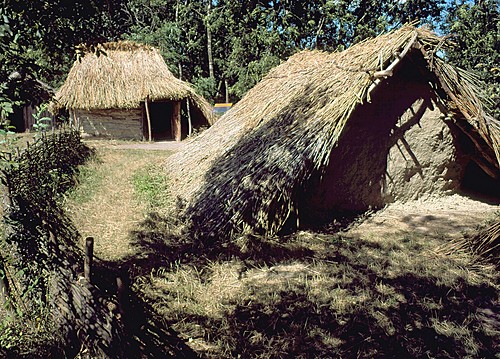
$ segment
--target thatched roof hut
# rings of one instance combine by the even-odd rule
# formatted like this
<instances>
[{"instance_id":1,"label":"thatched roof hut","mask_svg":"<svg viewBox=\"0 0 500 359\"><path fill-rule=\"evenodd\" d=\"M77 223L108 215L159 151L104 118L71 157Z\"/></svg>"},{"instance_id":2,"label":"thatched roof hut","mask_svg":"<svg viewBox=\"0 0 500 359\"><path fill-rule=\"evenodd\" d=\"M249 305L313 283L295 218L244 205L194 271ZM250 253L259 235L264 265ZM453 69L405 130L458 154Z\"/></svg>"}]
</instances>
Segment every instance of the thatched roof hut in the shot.
<instances>
[{"instance_id":1,"label":"thatched roof hut","mask_svg":"<svg viewBox=\"0 0 500 359\"><path fill-rule=\"evenodd\" d=\"M85 52L83 56L75 62L65 82L55 96L55 108L68 108L72 120L83 127L84 132L92 135L125 138L147 138L162 139L172 137L178 140L193 128L212 125L214 119L210 105L185 82L175 78L168 68L159 51L153 47L128 41L105 43ZM181 123L181 110L183 106L187 116Z\"/></svg>"},{"instance_id":2,"label":"thatched roof hut","mask_svg":"<svg viewBox=\"0 0 500 359\"><path fill-rule=\"evenodd\" d=\"M435 53L448 44L429 30L405 26L398 30L355 45L344 51L332 53L309 51L298 53L272 71L211 128L170 159L167 165L175 194L187 201L186 215L192 221L192 230L205 237L228 238L235 233L249 230L272 235L285 227L329 219L340 213L378 208L391 201L418 198L434 193L449 193L458 189L469 171L482 174L484 181L496 189L500 175L499 165L500 123L488 115L475 77L440 60Z\"/></svg>"}]
</instances>

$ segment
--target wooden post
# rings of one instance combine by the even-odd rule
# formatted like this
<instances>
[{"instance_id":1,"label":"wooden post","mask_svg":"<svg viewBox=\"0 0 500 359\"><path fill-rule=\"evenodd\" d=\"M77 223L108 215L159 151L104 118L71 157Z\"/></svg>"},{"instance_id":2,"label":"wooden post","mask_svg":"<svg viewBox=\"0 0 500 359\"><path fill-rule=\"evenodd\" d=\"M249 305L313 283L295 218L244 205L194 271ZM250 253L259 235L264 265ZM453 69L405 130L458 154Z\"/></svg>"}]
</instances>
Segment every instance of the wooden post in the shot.
<instances>
[{"instance_id":1,"label":"wooden post","mask_svg":"<svg viewBox=\"0 0 500 359\"><path fill-rule=\"evenodd\" d=\"M117 289L117 294L118 310L120 314L123 314L123 297L125 289L125 286L121 277L117 277L116 279Z\"/></svg>"},{"instance_id":2,"label":"wooden post","mask_svg":"<svg viewBox=\"0 0 500 359\"><path fill-rule=\"evenodd\" d=\"M151 121L150 119L149 104L148 105L149 99L149 97L147 97L145 101L145 106L147 119L148 129L148 139L151 143L152 139Z\"/></svg>"},{"instance_id":3,"label":"wooden post","mask_svg":"<svg viewBox=\"0 0 500 359\"><path fill-rule=\"evenodd\" d=\"M84 276L86 280L90 283L91 283L92 266L93 260L93 254L94 238L92 237L87 237L86 240L85 247L85 251L84 272Z\"/></svg>"},{"instance_id":4,"label":"wooden post","mask_svg":"<svg viewBox=\"0 0 500 359\"><path fill-rule=\"evenodd\" d=\"M180 101L175 101L177 102L173 102L173 108L171 122L172 132L172 136L177 142L181 141L181 130L180 105Z\"/></svg>"},{"instance_id":5,"label":"wooden post","mask_svg":"<svg viewBox=\"0 0 500 359\"><path fill-rule=\"evenodd\" d=\"M8 310L9 302L9 295L10 293L6 270L3 258L0 253L0 305ZM12 198L11 196L9 179L6 175L5 181L6 185L2 186L3 203L3 212L4 218L7 218L12 209ZM12 232L12 226L6 223L3 236L8 237ZM12 155L9 152L7 156L9 163L12 159Z\"/></svg>"},{"instance_id":6,"label":"wooden post","mask_svg":"<svg viewBox=\"0 0 500 359\"><path fill-rule=\"evenodd\" d=\"M70 128L72 124L72 126L75 130L79 131L80 129L80 125L79 120L77 116L76 110L74 109L71 110L73 120L71 124L70 122Z\"/></svg>"},{"instance_id":7,"label":"wooden post","mask_svg":"<svg viewBox=\"0 0 500 359\"><path fill-rule=\"evenodd\" d=\"M187 109L188 125L188 136L191 136L192 132L192 123L190 107L190 100L188 97L186 100Z\"/></svg>"}]
</instances>

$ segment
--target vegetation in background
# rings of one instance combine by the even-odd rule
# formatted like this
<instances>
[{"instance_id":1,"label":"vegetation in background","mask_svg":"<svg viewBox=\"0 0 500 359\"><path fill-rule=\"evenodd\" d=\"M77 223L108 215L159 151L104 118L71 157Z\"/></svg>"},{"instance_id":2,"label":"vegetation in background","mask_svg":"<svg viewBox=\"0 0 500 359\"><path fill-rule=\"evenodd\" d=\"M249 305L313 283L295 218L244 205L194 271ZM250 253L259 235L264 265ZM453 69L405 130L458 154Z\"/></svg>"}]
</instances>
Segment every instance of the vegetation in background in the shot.
<instances>
[{"instance_id":1,"label":"vegetation in background","mask_svg":"<svg viewBox=\"0 0 500 359\"><path fill-rule=\"evenodd\" d=\"M183 79L196 85L200 93L212 101L225 101L226 92L232 102L238 100L273 67L301 49L338 50L415 20L456 36L457 51L448 55L451 63L480 72L490 87L490 93L498 93L498 55L500 1L458 0L453 1L437 0L380 1L374 0L347 1L343 0L300 1L296 0L253 1L207 0L108 0L104 2L77 0L38 1L1 0L0 27L0 94L0 108L9 109L8 103L15 104L33 101L39 91L32 84L38 78L57 88L62 82L76 56L75 46L81 43L94 44L98 42L128 39L150 44L159 48L172 72ZM8 79L13 72L20 74L14 79ZM2 92L8 101L2 100Z\"/></svg>"},{"instance_id":2,"label":"vegetation in background","mask_svg":"<svg viewBox=\"0 0 500 359\"><path fill-rule=\"evenodd\" d=\"M499 118L500 114L500 0L487 0L486 1L468 2L451 9L445 24L445 31L453 35L452 39L456 44L454 50L447 53L450 62L475 73L487 84L486 95L490 103L490 108L495 118Z\"/></svg>"}]
</instances>

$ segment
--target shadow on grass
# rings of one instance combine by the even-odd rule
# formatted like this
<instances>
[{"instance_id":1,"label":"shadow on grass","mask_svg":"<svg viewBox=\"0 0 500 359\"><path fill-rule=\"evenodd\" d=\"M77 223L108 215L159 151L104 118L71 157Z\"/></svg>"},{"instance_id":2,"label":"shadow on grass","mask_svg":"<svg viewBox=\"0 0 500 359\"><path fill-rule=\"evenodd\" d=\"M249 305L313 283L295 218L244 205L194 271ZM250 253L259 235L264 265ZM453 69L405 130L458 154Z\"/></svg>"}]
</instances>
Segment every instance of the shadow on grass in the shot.
<instances>
[{"instance_id":1,"label":"shadow on grass","mask_svg":"<svg viewBox=\"0 0 500 359\"><path fill-rule=\"evenodd\" d=\"M202 327L205 342L217 342L220 349L214 353L207 351L202 354L207 357L274 358L329 358L342 357L371 358L375 357L392 358L494 358L499 351L500 315L497 289L486 281L471 284L464 278L449 279L439 272L428 274L410 266L398 271L396 275L388 275L390 264L387 258L394 249L328 231L312 235L320 238L325 247L319 249L295 235L278 239L246 236L229 243L204 246L188 241L187 236L172 234L176 223L152 213L133 237L140 254L120 263L121 276L132 281L141 276L150 275L155 269L164 268L175 262L203 269L210 261L240 260L249 267L284 264L299 260L308 267L319 261L328 265L321 274L325 279L320 296L312 295L314 287L305 283L288 283L286 288L258 283L258 289L250 289L240 298L233 298L222 318L202 314L180 313L183 321ZM189 347L179 334L168 328L172 324L159 320L152 305L130 292L123 316L136 352L141 354L147 347L148 357L195 357L200 354ZM347 276L349 280L339 281L339 276ZM342 305L335 304L335 300L343 301Z\"/></svg>"},{"instance_id":2,"label":"shadow on grass","mask_svg":"<svg viewBox=\"0 0 500 359\"><path fill-rule=\"evenodd\" d=\"M411 274L407 274L391 279L380 278L366 266L357 266L356 272L359 277L376 278L376 280L357 280L342 288L354 296L361 292L371 303L359 303L344 311L332 308L331 303L319 302L311 298L303 287L280 292L276 301L265 295L252 296L252 301L239 304L210 335L227 340L226 347L233 348L230 357L253 358L257 357L332 358L428 358L496 358L499 349L498 336L500 325L499 306L495 305L497 294L494 288L486 285L476 286L463 283L454 288L438 284L436 280ZM381 294L376 283L384 279L385 285L394 289L396 294L405 297L399 303L388 308L377 301Z\"/></svg>"},{"instance_id":3,"label":"shadow on grass","mask_svg":"<svg viewBox=\"0 0 500 359\"><path fill-rule=\"evenodd\" d=\"M131 267L141 263L119 263L97 260L93 276L93 283L111 297L117 294L119 305L115 310L124 327L123 340L125 348L126 358L197 358L201 357L188 347L175 331L171 330L154 312L151 303L146 302L131 289L131 281L134 279L130 277ZM116 278L120 278L122 282L119 289Z\"/></svg>"}]
</instances>

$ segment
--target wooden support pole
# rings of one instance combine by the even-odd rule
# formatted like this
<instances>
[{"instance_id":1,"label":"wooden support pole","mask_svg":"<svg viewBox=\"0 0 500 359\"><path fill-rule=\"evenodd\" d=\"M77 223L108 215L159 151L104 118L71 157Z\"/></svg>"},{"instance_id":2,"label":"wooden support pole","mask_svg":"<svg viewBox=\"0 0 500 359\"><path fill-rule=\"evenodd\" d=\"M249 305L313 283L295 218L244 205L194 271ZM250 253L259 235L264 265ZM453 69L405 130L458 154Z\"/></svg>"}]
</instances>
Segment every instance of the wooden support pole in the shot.
<instances>
[{"instance_id":1,"label":"wooden support pole","mask_svg":"<svg viewBox=\"0 0 500 359\"><path fill-rule=\"evenodd\" d=\"M186 100L187 109L188 125L188 136L191 136L192 134L192 123L190 107L190 100L188 97Z\"/></svg>"},{"instance_id":2,"label":"wooden support pole","mask_svg":"<svg viewBox=\"0 0 500 359\"><path fill-rule=\"evenodd\" d=\"M84 272L84 276L86 280L90 283L91 283L92 268L93 260L93 254L94 238L92 237L87 237L86 240L85 247L85 251Z\"/></svg>"},{"instance_id":3,"label":"wooden support pole","mask_svg":"<svg viewBox=\"0 0 500 359\"><path fill-rule=\"evenodd\" d=\"M116 277L117 292L118 312L123 315L123 298L125 289L125 285L121 277Z\"/></svg>"},{"instance_id":4,"label":"wooden support pole","mask_svg":"<svg viewBox=\"0 0 500 359\"><path fill-rule=\"evenodd\" d=\"M173 102L173 108L171 121L172 133L172 137L176 140L174 141L180 142L181 140L181 121L180 110L181 106L180 105L180 101L175 101L177 102Z\"/></svg>"},{"instance_id":5,"label":"wooden support pole","mask_svg":"<svg viewBox=\"0 0 500 359\"><path fill-rule=\"evenodd\" d=\"M147 97L145 101L145 107L147 119L148 131L148 141L152 142L152 137L151 122L148 101L149 103L149 97Z\"/></svg>"}]
</instances>

